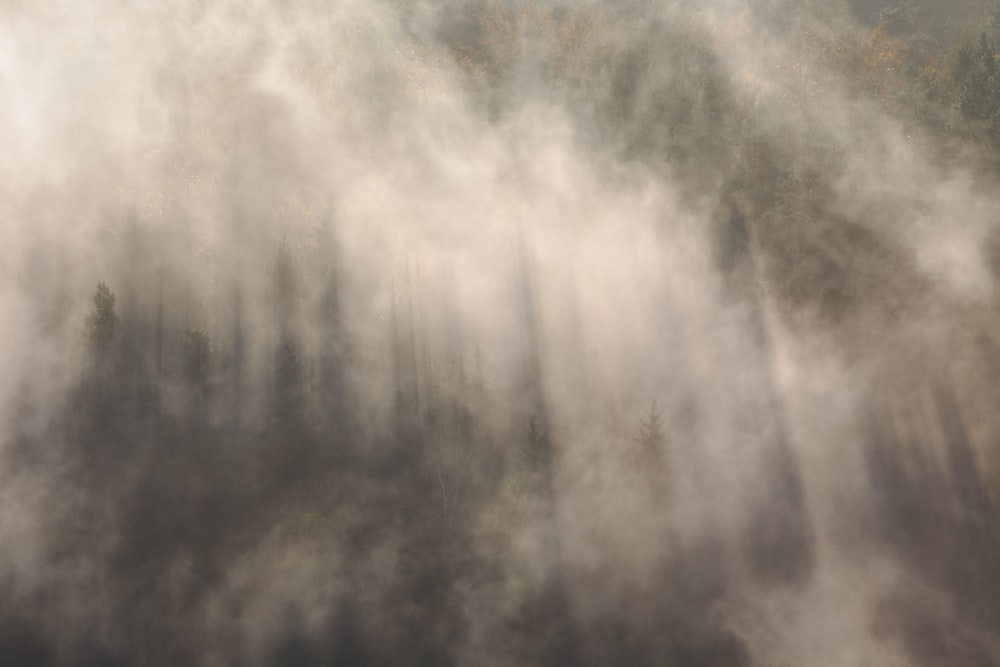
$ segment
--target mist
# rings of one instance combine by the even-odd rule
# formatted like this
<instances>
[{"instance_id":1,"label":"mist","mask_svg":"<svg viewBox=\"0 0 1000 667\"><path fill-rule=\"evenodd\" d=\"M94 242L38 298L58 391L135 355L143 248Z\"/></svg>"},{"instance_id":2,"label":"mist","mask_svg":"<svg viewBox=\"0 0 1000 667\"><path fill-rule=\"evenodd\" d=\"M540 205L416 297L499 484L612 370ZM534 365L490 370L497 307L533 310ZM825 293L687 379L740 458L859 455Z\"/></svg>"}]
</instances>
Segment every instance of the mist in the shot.
<instances>
[{"instance_id":1,"label":"mist","mask_svg":"<svg viewBox=\"0 0 1000 667\"><path fill-rule=\"evenodd\" d=\"M639 2L311 0L0 2L0 465L0 663L16 665L665 665L708 666L1000 665L1000 416L1000 216L999 10L988 2Z\"/></svg>"}]
</instances>

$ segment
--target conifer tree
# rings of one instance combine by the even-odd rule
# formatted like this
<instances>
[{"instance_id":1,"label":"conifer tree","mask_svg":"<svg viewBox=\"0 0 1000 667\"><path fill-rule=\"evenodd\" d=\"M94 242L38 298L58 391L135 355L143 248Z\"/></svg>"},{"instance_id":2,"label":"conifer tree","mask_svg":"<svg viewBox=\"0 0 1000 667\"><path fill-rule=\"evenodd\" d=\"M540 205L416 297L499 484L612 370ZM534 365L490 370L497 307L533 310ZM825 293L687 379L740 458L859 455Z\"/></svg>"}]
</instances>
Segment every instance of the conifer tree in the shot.
<instances>
[{"instance_id":1,"label":"conifer tree","mask_svg":"<svg viewBox=\"0 0 1000 667\"><path fill-rule=\"evenodd\" d=\"M93 352L100 358L106 358L113 349L118 337L120 320L115 310L116 297L105 282L100 282L92 298L94 309L89 317L87 322L89 339Z\"/></svg>"}]
</instances>

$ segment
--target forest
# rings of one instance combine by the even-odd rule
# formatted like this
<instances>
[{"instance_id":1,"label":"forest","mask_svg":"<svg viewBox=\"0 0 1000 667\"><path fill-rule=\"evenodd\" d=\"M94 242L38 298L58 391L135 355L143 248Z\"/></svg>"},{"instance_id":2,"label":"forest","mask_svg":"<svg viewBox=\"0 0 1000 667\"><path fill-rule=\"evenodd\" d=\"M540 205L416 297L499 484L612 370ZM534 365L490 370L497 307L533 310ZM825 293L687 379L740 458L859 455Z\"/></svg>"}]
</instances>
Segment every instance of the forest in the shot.
<instances>
[{"instance_id":1,"label":"forest","mask_svg":"<svg viewBox=\"0 0 1000 667\"><path fill-rule=\"evenodd\" d=\"M409 665L768 667L1000 667L1000 6L988 0L422 0L203 0L28 3L0 2L0 452L0 664L29 667Z\"/></svg>"}]
</instances>

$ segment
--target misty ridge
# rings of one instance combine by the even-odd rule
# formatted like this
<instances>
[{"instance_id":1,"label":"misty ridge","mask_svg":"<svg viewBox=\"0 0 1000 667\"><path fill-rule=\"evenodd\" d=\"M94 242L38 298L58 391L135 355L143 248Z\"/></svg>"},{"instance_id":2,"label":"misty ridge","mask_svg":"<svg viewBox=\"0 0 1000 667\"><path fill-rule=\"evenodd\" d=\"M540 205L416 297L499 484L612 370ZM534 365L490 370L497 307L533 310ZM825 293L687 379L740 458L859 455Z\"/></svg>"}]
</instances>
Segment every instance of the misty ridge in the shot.
<instances>
[{"instance_id":1,"label":"misty ridge","mask_svg":"<svg viewBox=\"0 0 1000 667\"><path fill-rule=\"evenodd\" d=\"M1000 4L984 1L596 0L283 0L30 2L0 1L0 550L0 666L230 665L381 665L1000 666Z\"/></svg>"}]
</instances>

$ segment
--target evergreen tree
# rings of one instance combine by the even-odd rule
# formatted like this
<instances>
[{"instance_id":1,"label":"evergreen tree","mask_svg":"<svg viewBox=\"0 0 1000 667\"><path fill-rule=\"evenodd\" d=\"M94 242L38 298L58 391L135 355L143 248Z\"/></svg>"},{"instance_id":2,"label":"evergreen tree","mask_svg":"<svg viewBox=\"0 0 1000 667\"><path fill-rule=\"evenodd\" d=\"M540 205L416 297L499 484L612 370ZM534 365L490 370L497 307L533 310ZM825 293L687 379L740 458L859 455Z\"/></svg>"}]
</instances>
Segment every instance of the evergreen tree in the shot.
<instances>
[{"instance_id":1,"label":"evergreen tree","mask_svg":"<svg viewBox=\"0 0 1000 667\"><path fill-rule=\"evenodd\" d=\"M193 388L201 390L206 389L209 377L209 369L211 354L211 344L208 334L201 329L189 328L185 331L183 340L184 352L184 376L187 383Z\"/></svg>"},{"instance_id":2,"label":"evergreen tree","mask_svg":"<svg viewBox=\"0 0 1000 667\"><path fill-rule=\"evenodd\" d=\"M308 431L306 423L304 382L305 368L301 355L297 324L299 293L299 277L291 248L284 240L278 248L272 274L277 336L268 413L268 466L279 475L297 475L308 468L308 460L313 454L308 442Z\"/></svg>"},{"instance_id":3,"label":"evergreen tree","mask_svg":"<svg viewBox=\"0 0 1000 667\"><path fill-rule=\"evenodd\" d=\"M645 477L650 497L655 504L665 499L670 487L670 471L667 464L667 440L663 422L657 402L653 401L650 405L645 416L640 423L636 441L639 447L638 455L639 471Z\"/></svg>"},{"instance_id":4,"label":"evergreen tree","mask_svg":"<svg viewBox=\"0 0 1000 667\"><path fill-rule=\"evenodd\" d=\"M204 330L189 327L185 332L183 338L183 376L189 392L189 412L194 420L199 424L203 421L210 392L210 379L212 355L211 341L208 335Z\"/></svg>"},{"instance_id":5,"label":"evergreen tree","mask_svg":"<svg viewBox=\"0 0 1000 667\"><path fill-rule=\"evenodd\" d=\"M982 32L977 41L971 39L967 40L958 48L953 59L951 72L957 93L957 110L965 120L978 124L985 129L987 136L995 145L1000 142L1000 67L997 63L997 52L994 34Z\"/></svg>"},{"instance_id":6,"label":"evergreen tree","mask_svg":"<svg viewBox=\"0 0 1000 667\"><path fill-rule=\"evenodd\" d=\"M652 401L645 417L640 423L638 439L642 452L643 459L648 462L662 462L666 440L661 415L656 401Z\"/></svg>"},{"instance_id":7,"label":"evergreen tree","mask_svg":"<svg viewBox=\"0 0 1000 667\"><path fill-rule=\"evenodd\" d=\"M90 368L84 383L85 398L92 423L92 427L101 433L114 422L120 421L120 409L114 409L119 393L118 373L120 364L120 346L121 332L120 319L115 310L116 297L105 282L100 282L92 298L94 307L87 319L87 332L90 356ZM106 440L106 437L98 436L98 440Z\"/></svg>"},{"instance_id":8,"label":"evergreen tree","mask_svg":"<svg viewBox=\"0 0 1000 667\"><path fill-rule=\"evenodd\" d=\"M286 344L279 349L276 356L275 376L271 418L273 427L279 438L301 437L303 423L303 389L302 385L303 365L294 347Z\"/></svg>"},{"instance_id":9,"label":"evergreen tree","mask_svg":"<svg viewBox=\"0 0 1000 667\"><path fill-rule=\"evenodd\" d=\"M276 324L278 336L275 352L273 392L271 411L272 425L281 439L300 434L304 415L303 394L303 364L300 356L297 326L299 291L299 277L291 247L286 241L282 241L277 250L273 272L273 282Z\"/></svg>"},{"instance_id":10,"label":"evergreen tree","mask_svg":"<svg viewBox=\"0 0 1000 667\"><path fill-rule=\"evenodd\" d=\"M106 359L114 348L118 339L120 320L115 310L116 297L105 282L100 282L92 298L94 309L89 317L87 322L89 339L92 349L99 358Z\"/></svg>"},{"instance_id":11,"label":"evergreen tree","mask_svg":"<svg viewBox=\"0 0 1000 667\"><path fill-rule=\"evenodd\" d=\"M544 428L539 422L538 413L533 413L528 420L528 426L525 440L521 448L522 455L525 467L531 472L544 472L548 466L549 454L548 436Z\"/></svg>"},{"instance_id":12,"label":"evergreen tree","mask_svg":"<svg viewBox=\"0 0 1000 667\"><path fill-rule=\"evenodd\" d=\"M318 407L323 417L320 425L328 441L338 440L346 432L345 362L345 342L341 301L342 281L340 270L339 246L335 235L330 227L329 221L325 221L318 232L316 261L320 266L316 272L320 287L317 317L321 339L317 363L318 367L317 400Z\"/></svg>"}]
</instances>

